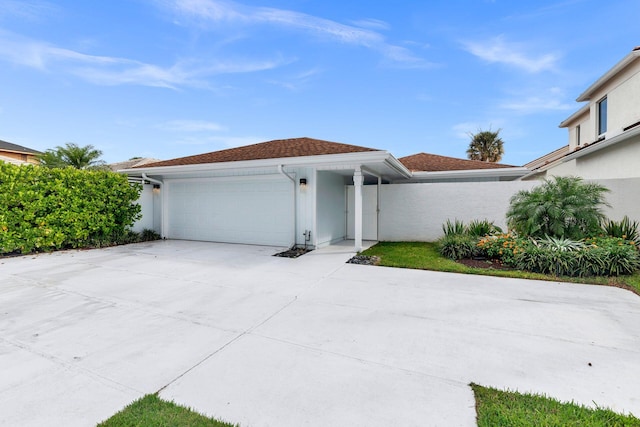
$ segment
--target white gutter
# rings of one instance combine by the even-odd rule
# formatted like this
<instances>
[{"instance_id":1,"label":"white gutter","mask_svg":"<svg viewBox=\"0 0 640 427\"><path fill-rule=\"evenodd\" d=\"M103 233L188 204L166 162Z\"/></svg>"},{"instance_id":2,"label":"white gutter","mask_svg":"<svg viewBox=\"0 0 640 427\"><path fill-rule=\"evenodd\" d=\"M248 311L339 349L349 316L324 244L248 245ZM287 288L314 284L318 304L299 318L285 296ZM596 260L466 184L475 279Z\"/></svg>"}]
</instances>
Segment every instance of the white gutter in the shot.
<instances>
[{"instance_id":1,"label":"white gutter","mask_svg":"<svg viewBox=\"0 0 640 427\"><path fill-rule=\"evenodd\" d=\"M164 193L165 189L163 181L148 177L144 171L141 175L143 180L142 182L144 185L144 179L152 183L160 185L162 189L160 200L160 234L162 238L166 238L165 229L165 215L164 204L165 206L164 197Z\"/></svg>"},{"instance_id":2,"label":"white gutter","mask_svg":"<svg viewBox=\"0 0 640 427\"><path fill-rule=\"evenodd\" d=\"M413 173L413 179L420 179L431 178L435 179L450 178L471 178L494 177L517 177L522 176L528 173L529 169L525 167L515 167L511 168L503 168L481 169L469 170L447 171L422 172L418 171Z\"/></svg>"},{"instance_id":3,"label":"white gutter","mask_svg":"<svg viewBox=\"0 0 640 427\"><path fill-rule=\"evenodd\" d=\"M640 135L640 127L636 127L627 131L605 140L585 146L585 147L575 151L568 155L562 158L563 163L595 152L615 144L634 137Z\"/></svg>"},{"instance_id":4,"label":"white gutter","mask_svg":"<svg viewBox=\"0 0 640 427\"><path fill-rule=\"evenodd\" d=\"M163 185L164 183L160 180L159 180L152 178L148 177L144 171L142 174L142 178L145 180L149 181L156 184Z\"/></svg>"},{"instance_id":5,"label":"white gutter","mask_svg":"<svg viewBox=\"0 0 640 427\"><path fill-rule=\"evenodd\" d=\"M294 248L296 246L297 238L297 231L298 233L297 226L297 184L296 179L284 171L284 165L280 164L278 166L278 172L292 181L293 185L293 211L294 227L293 242L290 248Z\"/></svg>"}]
</instances>

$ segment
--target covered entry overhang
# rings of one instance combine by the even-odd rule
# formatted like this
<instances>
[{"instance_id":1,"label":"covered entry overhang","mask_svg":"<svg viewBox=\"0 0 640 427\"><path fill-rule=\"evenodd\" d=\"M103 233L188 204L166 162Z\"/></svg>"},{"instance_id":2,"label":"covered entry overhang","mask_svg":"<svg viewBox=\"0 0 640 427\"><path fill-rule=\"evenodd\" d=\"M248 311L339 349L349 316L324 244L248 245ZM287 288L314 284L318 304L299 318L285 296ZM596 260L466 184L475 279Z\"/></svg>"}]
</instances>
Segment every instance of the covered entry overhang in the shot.
<instances>
[{"instance_id":1,"label":"covered entry overhang","mask_svg":"<svg viewBox=\"0 0 640 427\"><path fill-rule=\"evenodd\" d=\"M172 166L144 167L119 171L156 188L155 215L158 219L162 237L171 238L285 246L316 245L323 243L317 236L331 214L343 218L346 207L333 208L325 195L341 191L343 195L345 186L353 184L355 196L353 214L355 251L361 251L363 236L363 185L376 185L409 178L412 173L387 151L377 151L212 163ZM329 175L335 179L319 179Z\"/></svg>"}]
</instances>

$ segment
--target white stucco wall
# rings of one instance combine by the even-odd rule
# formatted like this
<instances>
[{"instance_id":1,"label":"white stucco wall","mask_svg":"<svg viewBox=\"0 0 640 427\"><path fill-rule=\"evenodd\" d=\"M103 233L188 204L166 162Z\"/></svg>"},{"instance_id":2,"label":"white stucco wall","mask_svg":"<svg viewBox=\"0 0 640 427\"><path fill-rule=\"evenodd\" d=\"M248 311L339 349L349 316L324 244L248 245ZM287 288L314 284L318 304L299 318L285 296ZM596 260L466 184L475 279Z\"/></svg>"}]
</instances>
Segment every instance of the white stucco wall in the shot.
<instances>
[{"instance_id":1,"label":"white stucco wall","mask_svg":"<svg viewBox=\"0 0 640 427\"><path fill-rule=\"evenodd\" d=\"M145 229L154 229L154 202L153 185L144 184L139 198L136 203L141 206L142 217L134 223L132 230L139 233Z\"/></svg>"},{"instance_id":2,"label":"white stucco wall","mask_svg":"<svg viewBox=\"0 0 640 427\"><path fill-rule=\"evenodd\" d=\"M316 178L317 232L316 244L320 247L344 239L346 235L345 220L345 192L344 177L334 173L319 171Z\"/></svg>"},{"instance_id":3,"label":"white stucco wall","mask_svg":"<svg viewBox=\"0 0 640 427\"><path fill-rule=\"evenodd\" d=\"M629 179L599 179L594 181L608 188L610 191L606 196L607 201L611 206L604 209L604 213L611 219L616 220L621 220L625 215L634 220L640 222L640 178L631 178Z\"/></svg>"},{"instance_id":4,"label":"white stucco wall","mask_svg":"<svg viewBox=\"0 0 640 427\"><path fill-rule=\"evenodd\" d=\"M434 241L442 236L442 224L448 220L460 219L466 223L475 219L488 219L506 230L505 215L509 205L510 198L519 190L529 190L540 183L533 181L510 181L508 182L447 183L390 184L381 186L379 225L379 240L390 241Z\"/></svg>"}]
</instances>

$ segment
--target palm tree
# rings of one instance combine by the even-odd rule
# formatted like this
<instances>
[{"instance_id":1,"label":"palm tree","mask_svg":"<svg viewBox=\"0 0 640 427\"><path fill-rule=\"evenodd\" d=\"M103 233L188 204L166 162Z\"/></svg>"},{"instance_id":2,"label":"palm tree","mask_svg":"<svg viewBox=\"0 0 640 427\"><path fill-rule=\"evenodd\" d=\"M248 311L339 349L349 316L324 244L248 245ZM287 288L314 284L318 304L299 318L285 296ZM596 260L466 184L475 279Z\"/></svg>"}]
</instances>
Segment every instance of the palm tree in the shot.
<instances>
[{"instance_id":1,"label":"palm tree","mask_svg":"<svg viewBox=\"0 0 640 427\"><path fill-rule=\"evenodd\" d=\"M496 130L498 131L484 131L480 130L475 134L470 133L471 141L467 153L468 158L472 160L478 160L488 162L499 162L504 154L503 141L499 136L501 129Z\"/></svg>"},{"instance_id":2,"label":"palm tree","mask_svg":"<svg viewBox=\"0 0 640 427\"><path fill-rule=\"evenodd\" d=\"M598 234L601 230L601 224L605 217L601 208L608 205L604 196L609 190L605 187L596 183L584 182L580 177L554 177L546 180L540 185L528 191L522 189L511 198L510 206L506 215L510 228L520 235L541 238L547 236L558 238L580 239Z\"/></svg>"},{"instance_id":3,"label":"palm tree","mask_svg":"<svg viewBox=\"0 0 640 427\"><path fill-rule=\"evenodd\" d=\"M46 167L53 168L72 167L78 169L97 169L104 166L105 162L99 159L103 152L90 145L81 147L73 143L67 143L64 147L58 146L54 149L47 150L39 156L40 164Z\"/></svg>"}]
</instances>

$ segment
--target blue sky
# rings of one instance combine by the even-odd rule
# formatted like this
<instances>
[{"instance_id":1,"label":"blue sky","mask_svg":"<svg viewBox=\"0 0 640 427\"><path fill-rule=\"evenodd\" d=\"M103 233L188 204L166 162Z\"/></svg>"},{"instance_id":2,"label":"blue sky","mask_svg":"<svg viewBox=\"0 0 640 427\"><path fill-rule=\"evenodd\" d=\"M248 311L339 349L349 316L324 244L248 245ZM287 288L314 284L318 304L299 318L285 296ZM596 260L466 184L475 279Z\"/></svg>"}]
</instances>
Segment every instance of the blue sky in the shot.
<instances>
[{"instance_id":1,"label":"blue sky","mask_svg":"<svg viewBox=\"0 0 640 427\"><path fill-rule=\"evenodd\" d=\"M423 152L465 158L470 132L499 128L505 143L504 163L520 165L567 143L566 131L557 125L581 106L574 101L581 92L640 43L640 3L636 0L568 0L562 1L452 0L377 2L368 1L248 0L154 0L66 1L0 0L0 139L41 150L71 142L98 147L108 163L140 156L167 159L275 139L305 136L388 150L397 157Z\"/></svg>"}]
</instances>

